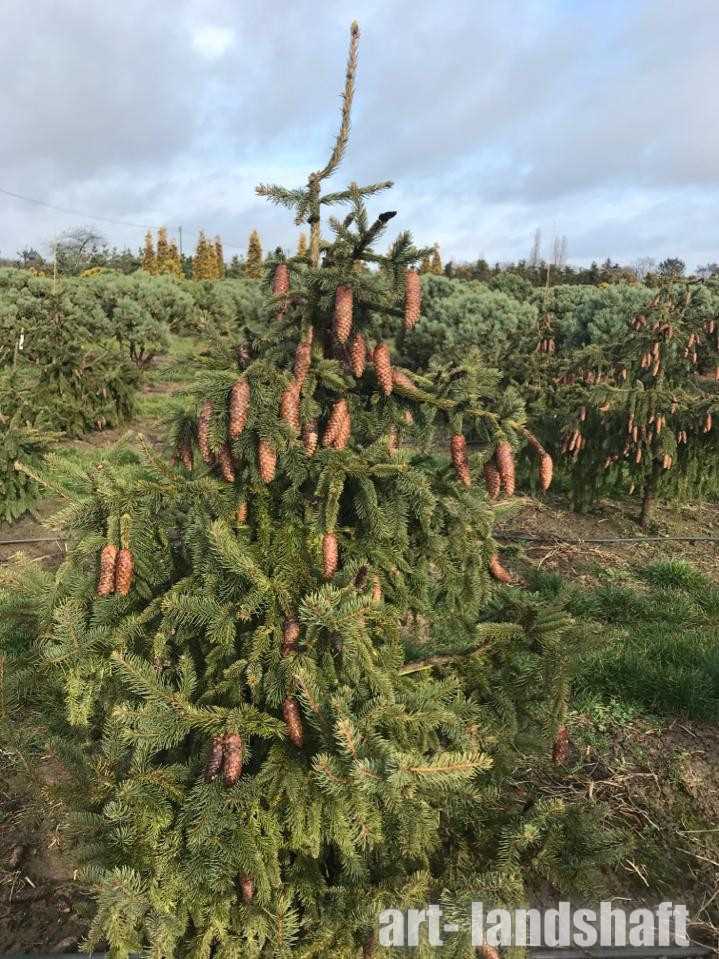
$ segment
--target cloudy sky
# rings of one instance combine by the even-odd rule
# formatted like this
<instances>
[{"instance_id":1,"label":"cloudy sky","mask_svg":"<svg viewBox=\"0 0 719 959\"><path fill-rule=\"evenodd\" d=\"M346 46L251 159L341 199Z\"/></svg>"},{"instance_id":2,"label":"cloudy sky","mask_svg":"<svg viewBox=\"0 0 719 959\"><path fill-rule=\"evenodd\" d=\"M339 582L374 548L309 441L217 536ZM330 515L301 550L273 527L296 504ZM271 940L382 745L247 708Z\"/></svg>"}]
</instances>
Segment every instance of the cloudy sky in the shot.
<instances>
[{"instance_id":1,"label":"cloudy sky","mask_svg":"<svg viewBox=\"0 0 719 959\"><path fill-rule=\"evenodd\" d=\"M354 0L275 0L123 0L112 5L91 0L4 0L0 49L1 100L0 189L75 212L62 213L0 194L0 255L31 245L46 253L51 236L68 227L93 224L113 243L138 247L146 226L183 226L185 246L192 245L197 227L223 235L228 255L245 249L249 230L258 227L265 246L295 247L297 231L287 214L253 195L260 180L299 186L326 158L336 124L349 24L355 16L363 30L350 152L331 186L393 178L396 187L377 207L398 209L397 228L410 228L421 244L439 243L444 258L506 260L528 255L535 229L541 228L547 254L555 233L567 235L571 263L611 257L627 264L643 256L679 255L691 265L719 259L719 56L719 0Z\"/></svg>"}]
</instances>

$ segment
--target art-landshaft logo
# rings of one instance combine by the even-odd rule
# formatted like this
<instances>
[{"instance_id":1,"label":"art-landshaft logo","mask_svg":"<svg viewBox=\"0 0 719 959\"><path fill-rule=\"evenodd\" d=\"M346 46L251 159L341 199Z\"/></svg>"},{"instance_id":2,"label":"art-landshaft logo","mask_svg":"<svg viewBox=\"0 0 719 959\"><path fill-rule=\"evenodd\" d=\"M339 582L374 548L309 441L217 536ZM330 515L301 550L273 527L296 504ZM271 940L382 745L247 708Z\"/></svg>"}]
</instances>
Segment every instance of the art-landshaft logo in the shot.
<instances>
[{"instance_id":1,"label":"art-landshaft logo","mask_svg":"<svg viewBox=\"0 0 719 959\"><path fill-rule=\"evenodd\" d=\"M522 946L539 948L646 947L658 948L691 945L687 934L688 912L686 905L664 902L654 908L642 907L629 909L610 901L603 901L595 907L574 907L570 902L562 901L554 908L488 908L481 902L473 902L463 917L453 910L450 918L440 904L429 904L420 909L384 909L378 917L378 940L383 947L410 948L423 944L440 947L448 943L453 936L470 934L472 945L499 947Z\"/></svg>"}]
</instances>

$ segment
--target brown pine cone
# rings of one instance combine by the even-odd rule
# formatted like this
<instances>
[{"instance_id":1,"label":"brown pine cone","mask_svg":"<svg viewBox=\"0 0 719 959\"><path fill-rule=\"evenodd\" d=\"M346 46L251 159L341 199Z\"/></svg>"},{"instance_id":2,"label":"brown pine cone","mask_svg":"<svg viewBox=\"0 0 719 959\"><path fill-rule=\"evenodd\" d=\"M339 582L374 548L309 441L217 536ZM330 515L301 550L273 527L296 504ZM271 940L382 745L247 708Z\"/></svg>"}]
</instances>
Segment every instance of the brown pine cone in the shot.
<instances>
[{"instance_id":1,"label":"brown pine cone","mask_svg":"<svg viewBox=\"0 0 719 959\"><path fill-rule=\"evenodd\" d=\"M260 476L263 482L269 483L274 479L276 470L277 455L276 451L270 443L263 439L259 439L258 444L258 467Z\"/></svg>"},{"instance_id":2,"label":"brown pine cone","mask_svg":"<svg viewBox=\"0 0 719 959\"><path fill-rule=\"evenodd\" d=\"M571 750L571 746L568 732L566 726L561 725L556 732L552 750L552 760L555 765L565 765L569 759Z\"/></svg>"},{"instance_id":3,"label":"brown pine cone","mask_svg":"<svg viewBox=\"0 0 719 959\"><path fill-rule=\"evenodd\" d=\"M539 469L539 482L540 488L544 493L548 490L551 484L553 476L553 461L551 455L546 452L540 456Z\"/></svg>"},{"instance_id":4,"label":"brown pine cone","mask_svg":"<svg viewBox=\"0 0 719 959\"><path fill-rule=\"evenodd\" d=\"M506 493L509 496L513 496L515 491L515 467L512 449L509 443L505 441L501 441L497 446L495 453L495 457L500 477Z\"/></svg>"},{"instance_id":5,"label":"brown pine cone","mask_svg":"<svg viewBox=\"0 0 719 959\"><path fill-rule=\"evenodd\" d=\"M322 543L323 557L323 575L324 579L328 580L332 579L336 572L338 567L338 543L335 533L329 532L324 534Z\"/></svg>"},{"instance_id":6,"label":"brown pine cone","mask_svg":"<svg viewBox=\"0 0 719 959\"><path fill-rule=\"evenodd\" d=\"M217 776L222 768L224 757L224 736L217 734L212 740L209 754L205 769L205 778L207 782L213 781Z\"/></svg>"},{"instance_id":7,"label":"brown pine cone","mask_svg":"<svg viewBox=\"0 0 719 959\"><path fill-rule=\"evenodd\" d=\"M300 342L296 348L294 362L294 376L300 388L304 382L311 365L311 347L309 343L305 342Z\"/></svg>"},{"instance_id":8,"label":"brown pine cone","mask_svg":"<svg viewBox=\"0 0 719 959\"><path fill-rule=\"evenodd\" d=\"M246 904L250 903L254 897L255 889L254 881L249 875L244 874L239 877L239 881L243 902Z\"/></svg>"},{"instance_id":9,"label":"brown pine cone","mask_svg":"<svg viewBox=\"0 0 719 959\"><path fill-rule=\"evenodd\" d=\"M281 263L277 265L273 278L273 294L277 296L285 294L289 291L290 283L289 270L287 264Z\"/></svg>"},{"instance_id":10,"label":"brown pine cone","mask_svg":"<svg viewBox=\"0 0 719 959\"><path fill-rule=\"evenodd\" d=\"M134 560L131 551L127 548L122 548L117 554L115 569L115 592L123 596L127 596L131 588L134 569Z\"/></svg>"},{"instance_id":11,"label":"brown pine cone","mask_svg":"<svg viewBox=\"0 0 719 959\"><path fill-rule=\"evenodd\" d=\"M306 454L309 456L313 455L317 448L319 438L318 434L317 421L316 419L312 419L305 424L303 431L303 442Z\"/></svg>"},{"instance_id":12,"label":"brown pine cone","mask_svg":"<svg viewBox=\"0 0 719 959\"><path fill-rule=\"evenodd\" d=\"M412 413L408 408L403 411L403 416L404 420L407 425L412 425L414 422L414 417Z\"/></svg>"},{"instance_id":13,"label":"brown pine cone","mask_svg":"<svg viewBox=\"0 0 719 959\"><path fill-rule=\"evenodd\" d=\"M351 286L342 285L338 287L336 291L335 301L334 324L334 332L337 339L340 343L345 344L351 335L353 312L353 295Z\"/></svg>"},{"instance_id":14,"label":"brown pine cone","mask_svg":"<svg viewBox=\"0 0 719 959\"><path fill-rule=\"evenodd\" d=\"M283 633L281 651L283 657L291 654L297 651L300 634L300 629L298 621L294 619L287 619L283 625Z\"/></svg>"},{"instance_id":15,"label":"brown pine cone","mask_svg":"<svg viewBox=\"0 0 719 959\"><path fill-rule=\"evenodd\" d=\"M404 326L405 330L410 330L414 327L420 316L421 306L421 282L419 274L413 270L409 270L405 275L405 305Z\"/></svg>"},{"instance_id":16,"label":"brown pine cone","mask_svg":"<svg viewBox=\"0 0 719 959\"><path fill-rule=\"evenodd\" d=\"M376 345L373 352L373 360L376 376L383 393L388 396L392 393L393 385L391 358L389 347L384 343L381 342Z\"/></svg>"},{"instance_id":17,"label":"brown pine cone","mask_svg":"<svg viewBox=\"0 0 719 959\"><path fill-rule=\"evenodd\" d=\"M380 582L378 577L374 574L372 584L372 593L371 593L373 602L378 603L382 601L382 591Z\"/></svg>"},{"instance_id":18,"label":"brown pine cone","mask_svg":"<svg viewBox=\"0 0 719 959\"><path fill-rule=\"evenodd\" d=\"M496 948L488 944L483 944L477 948L478 955L482 957L482 959L500 959L500 954Z\"/></svg>"},{"instance_id":19,"label":"brown pine cone","mask_svg":"<svg viewBox=\"0 0 719 959\"><path fill-rule=\"evenodd\" d=\"M297 702L292 698L287 697L284 701L282 707L283 716L287 725L289 740L298 748L302 748L304 742L304 738L302 722L300 711Z\"/></svg>"},{"instance_id":20,"label":"brown pine cone","mask_svg":"<svg viewBox=\"0 0 719 959\"><path fill-rule=\"evenodd\" d=\"M221 474L224 480L229 483L234 483L236 478L235 469L231 450L229 444L225 442L218 452L217 459Z\"/></svg>"},{"instance_id":21,"label":"brown pine cone","mask_svg":"<svg viewBox=\"0 0 719 959\"><path fill-rule=\"evenodd\" d=\"M351 436L351 419L349 410L346 406L345 412L333 443L334 448L339 449L337 450L345 449Z\"/></svg>"},{"instance_id":22,"label":"brown pine cone","mask_svg":"<svg viewBox=\"0 0 719 959\"><path fill-rule=\"evenodd\" d=\"M247 502L243 501L236 508L235 516L237 524L242 524L246 523L248 515L248 506Z\"/></svg>"},{"instance_id":23,"label":"brown pine cone","mask_svg":"<svg viewBox=\"0 0 719 959\"><path fill-rule=\"evenodd\" d=\"M358 379L363 376L366 366L367 349L366 342L362 334L359 333L354 336L350 345L350 363L352 371L354 377Z\"/></svg>"},{"instance_id":24,"label":"brown pine cone","mask_svg":"<svg viewBox=\"0 0 719 959\"><path fill-rule=\"evenodd\" d=\"M213 409L211 401L208 400L204 402L197 420L197 433L198 445L203 461L208 465L212 464L214 458L209 445L209 427Z\"/></svg>"},{"instance_id":25,"label":"brown pine cone","mask_svg":"<svg viewBox=\"0 0 719 959\"><path fill-rule=\"evenodd\" d=\"M108 543L103 548L100 555L98 580L96 591L97 595L101 597L107 596L113 593L115 588L115 569L118 552L117 547L113 544Z\"/></svg>"},{"instance_id":26,"label":"brown pine cone","mask_svg":"<svg viewBox=\"0 0 719 959\"><path fill-rule=\"evenodd\" d=\"M502 565L497 554L494 554L490 560L489 565L489 572L492 577L499 582L504 583L511 583L512 579L511 575Z\"/></svg>"},{"instance_id":27,"label":"brown pine cone","mask_svg":"<svg viewBox=\"0 0 719 959\"><path fill-rule=\"evenodd\" d=\"M231 388L229 399L229 421L228 432L230 439L237 439L243 431L248 417L251 395L249 382L244 379L238 379Z\"/></svg>"},{"instance_id":28,"label":"brown pine cone","mask_svg":"<svg viewBox=\"0 0 719 959\"><path fill-rule=\"evenodd\" d=\"M326 447L332 445L336 439L345 417L348 413L347 402L345 399L339 399L333 406L322 437L322 444Z\"/></svg>"},{"instance_id":29,"label":"brown pine cone","mask_svg":"<svg viewBox=\"0 0 719 959\"><path fill-rule=\"evenodd\" d=\"M414 394L418 393L416 385L411 379L410 377L400 370L393 369L392 373L393 387L399 387L405 391Z\"/></svg>"},{"instance_id":30,"label":"brown pine cone","mask_svg":"<svg viewBox=\"0 0 719 959\"><path fill-rule=\"evenodd\" d=\"M295 433L299 434L301 429L300 412L300 390L299 383L294 379L286 388L281 399L281 414L283 418L290 426Z\"/></svg>"},{"instance_id":31,"label":"brown pine cone","mask_svg":"<svg viewBox=\"0 0 719 959\"><path fill-rule=\"evenodd\" d=\"M235 733L225 735L224 742L224 763L223 768L224 780L225 786L233 786L239 779L242 772L243 758L244 752L242 740L240 735Z\"/></svg>"},{"instance_id":32,"label":"brown pine cone","mask_svg":"<svg viewBox=\"0 0 719 959\"><path fill-rule=\"evenodd\" d=\"M498 471L492 458L484 466L484 476L486 489L490 500L497 500L501 489L501 479Z\"/></svg>"},{"instance_id":33,"label":"brown pine cone","mask_svg":"<svg viewBox=\"0 0 719 959\"><path fill-rule=\"evenodd\" d=\"M466 449L466 442L465 437L461 434L454 434L451 438L450 445L451 457L458 480L466 487L470 487L472 484Z\"/></svg>"},{"instance_id":34,"label":"brown pine cone","mask_svg":"<svg viewBox=\"0 0 719 959\"><path fill-rule=\"evenodd\" d=\"M178 449L177 457L182 464L184 468L191 472L194 464L192 448L190 443L186 438Z\"/></svg>"}]
</instances>

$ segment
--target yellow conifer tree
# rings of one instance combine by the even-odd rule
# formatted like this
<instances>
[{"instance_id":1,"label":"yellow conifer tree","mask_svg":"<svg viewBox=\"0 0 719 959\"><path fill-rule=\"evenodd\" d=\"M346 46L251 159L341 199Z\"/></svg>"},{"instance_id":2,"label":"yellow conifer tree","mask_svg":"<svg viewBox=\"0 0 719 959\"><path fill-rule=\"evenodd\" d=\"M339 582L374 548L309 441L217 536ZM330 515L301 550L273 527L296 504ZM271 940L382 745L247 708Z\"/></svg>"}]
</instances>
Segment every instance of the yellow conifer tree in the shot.
<instances>
[{"instance_id":1,"label":"yellow conifer tree","mask_svg":"<svg viewBox=\"0 0 719 959\"><path fill-rule=\"evenodd\" d=\"M247 277L259 279L262 275L262 247L260 237L257 230L253 230L249 238L247 256L245 266L245 273Z\"/></svg>"},{"instance_id":2,"label":"yellow conifer tree","mask_svg":"<svg viewBox=\"0 0 719 959\"><path fill-rule=\"evenodd\" d=\"M154 246L152 232L148 229L145 236L144 249L143 253L141 269L149 274L154 275L157 271L157 263Z\"/></svg>"},{"instance_id":3,"label":"yellow conifer tree","mask_svg":"<svg viewBox=\"0 0 719 959\"><path fill-rule=\"evenodd\" d=\"M159 228L157 233L156 274L163 274L171 272L170 263L170 247L167 232L167 228L163 226Z\"/></svg>"},{"instance_id":4,"label":"yellow conifer tree","mask_svg":"<svg viewBox=\"0 0 719 959\"><path fill-rule=\"evenodd\" d=\"M436 243L429 263L429 272L440 276L443 272L443 267L441 257L439 251L439 247Z\"/></svg>"},{"instance_id":5,"label":"yellow conifer tree","mask_svg":"<svg viewBox=\"0 0 719 959\"><path fill-rule=\"evenodd\" d=\"M220 279L225 278L225 270L224 253L222 241L220 237L216 236L214 244L214 248L216 264L216 277Z\"/></svg>"}]
</instances>

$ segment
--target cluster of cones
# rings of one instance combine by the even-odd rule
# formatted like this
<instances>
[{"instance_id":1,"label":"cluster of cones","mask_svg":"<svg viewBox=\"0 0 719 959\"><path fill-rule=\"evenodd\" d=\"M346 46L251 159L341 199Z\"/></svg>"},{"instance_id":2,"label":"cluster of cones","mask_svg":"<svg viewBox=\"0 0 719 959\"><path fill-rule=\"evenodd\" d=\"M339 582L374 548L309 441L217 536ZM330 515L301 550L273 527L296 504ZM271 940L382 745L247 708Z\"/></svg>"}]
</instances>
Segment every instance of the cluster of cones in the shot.
<instances>
[{"instance_id":1,"label":"cluster of cones","mask_svg":"<svg viewBox=\"0 0 719 959\"><path fill-rule=\"evenodd\" d=\"M130 549L125 547L118 549L113 543L108 543L103 548L100 555L99 572L96 593L98 597L104 597L114 594L125 596L129 594L132 584L134 569L134 559Z\"/></svg>"}]
</instances>

